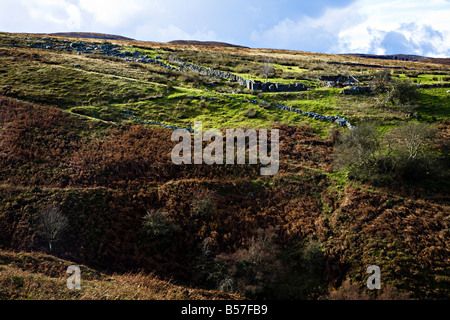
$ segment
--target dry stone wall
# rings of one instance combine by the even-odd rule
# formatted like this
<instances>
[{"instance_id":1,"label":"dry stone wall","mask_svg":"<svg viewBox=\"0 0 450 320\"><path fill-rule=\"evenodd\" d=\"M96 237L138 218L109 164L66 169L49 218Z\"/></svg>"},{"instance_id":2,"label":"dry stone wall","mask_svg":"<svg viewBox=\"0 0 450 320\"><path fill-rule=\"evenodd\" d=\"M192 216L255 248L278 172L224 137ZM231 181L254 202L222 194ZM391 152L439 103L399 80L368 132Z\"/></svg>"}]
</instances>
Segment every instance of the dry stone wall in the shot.
<instances>
[{"instance_id":1,"label":"dry stone wall","mask_svg":"<svg viewBox=\"0 0 450 320\"><path fill-rule=\"evenodd\" d=\"M47 42L31 44L30 47L49 50L63 50L69 52L75 51L80 54L84 53L101 54L121 58L127 61L131 61L141 63L150 63L157 64L168 69L181 72L185 70L192 70L208 76L231 80L245 86L251 90L257 90L273 92L290 91L303 91L307 89L305 85L301 84L289 84L263 83L245 79L232 73L211 69L185 62L175 57L171 57L170 61L174 64L179 66L178 69L161 61L159 57L153 58L143 54L136 50L133 52L120 50L121 46L110 44L90 44L82 42L71 42L67 40L56 42L48 40ZM319 120L335 123L340 126L352 129L354 126L346 119L338 115L330 116L325 116L312 112L308 112L276 103L276 107L280 109L301 114ZM193 133L192 127L185 128L181 128L156 121L144 120L137 118L134 114L127 111L124 117L128 119L136 121L141 124L154 125L162 126L169 129L183 129ZM249 102L253 104L259 104L258 100L247 100L244 102ZM236 100L233 96L228 98Z\"/></svg>"},{"instance_id":2,"label":"dry stone wall","mask_svg":"<svg viewBox=\"0 0 450 320\"><path fill-rule=\"evenodd\" d=\"M181 69L194 71L207 76L214 77L222 79L227 79L231 81L239 83L239 84L247 87L247 89L251 90L269 92L289 92L306 91L307 89L306 85L299 83L292 84L270 83L272 82L263 83L259 81L254 81L250 79L245 79L237 75L227 72L204 67L183 61L175 57L170 57L170 61L178 65Z\"/></svg>"}]
</instances>

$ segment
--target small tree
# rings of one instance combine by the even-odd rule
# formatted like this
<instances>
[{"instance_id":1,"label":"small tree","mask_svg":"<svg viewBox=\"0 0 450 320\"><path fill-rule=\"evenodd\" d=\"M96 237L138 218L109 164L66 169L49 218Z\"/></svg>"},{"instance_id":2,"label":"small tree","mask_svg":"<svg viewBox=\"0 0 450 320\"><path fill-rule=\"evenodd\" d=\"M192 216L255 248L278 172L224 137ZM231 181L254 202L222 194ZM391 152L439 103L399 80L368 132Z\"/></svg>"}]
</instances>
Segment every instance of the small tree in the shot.
<instances>
[{"instance_id":1,"label":"small tree","mask_svg":"<svg viewBox=\"0 0 450 320\"><path fill-rule=\"evenodd\" d=\"M392 102L392 104L398 104L402 105L409 104L413 103L417 97L418 93L417 87L412 84L411 81L394 80L391 82L391 86L386 97L386 100Z\"/></svg>"},{"instance_id":2,"label":"small tree","mask_svg":"<svg viewBox=\"0 0 450 320\"><path fill-rule=\"evenodd\" d=\"M335 149L335 164L341 168L347 168L349 172L349 177L358 179L367 180L378 183L409 182L419 182L425 178L439 178L442 161L438 157L433 142L435 135L435 129L425 123L411 122L392 129L387 132L380 132L374 123L362 123L352 130L348 131L340 137Z\"/></svg>"},{"instance_id":3,"label":"small tree","mask_svg":"<svg viewBox=\"0 0 450 320\"><path fill-rule=\"evenodd\" d=\"M267 230L258 230L257 234L250 242L248 249L240 249L232 254L222 254L216 257L217 261L225 262L228 267L228 273L219 285L219 289L227 288L231 291L235 291L243 293L244 295L256 298L266 296L274 291L278 284L279 277L283 270L281 262L279 259L280 248L275 242L275 231L271 229Z\"/></svg>"},{"instance_id":4,"label":"small tree","mask_svg":"<svg viewBox=\"0 0 450 320\"><path fill-rule=\"evenodd\" d=\"M395 152L394 165L397 178L411 182L418 181L429 176L436 176L439 167L433 147L432 142L435 137L436 132L434 128L424 123L412 122L393 129L389 132L391 139L394 143L393 147Z\"/></svg>"},{"instance_id":5,"label":"small tree","mask_svg":"<svg viewBox=\"0 0 450 320\"><path fill-rule=\"evenodd\" d=\"M52 243L57 240L63 231L67 228L68 224L68 219L62 214L61 209L57 204L48 208L42 212L40 217L41 227L41 231L43 236L47 241L49 246L49 250L52 251Z\"/></svg>"},{"instance_id":6,"label":"small tree","mask_svg":"<svg viewBox=\"0 0 450 320\"><path fill-rule=\"evenodd\" d=\"M273 75L274 75L275 71L271 58L267 59L261 68L261 72L264 77L265 77L266 81L266 83L268 82L268 78Z\"/></svg>"},{"instance_id":7,"label":"small tree","mask_svg":"<svg viewBox=\"0 0 450 320\"><path fill-rule=\"evenodd\" d=\"M392 130L391 134L395 136L398 142L398 147L400 152L404 153L407 158L412 161L416 160L425 153L425 149L431 145L431 141L434 137L436 132L432 127L426 124L417 122L412 122L401 126Z\"/></svg>"},{"instance_id":8,"label":"small tree","mask_svg":"<svg viewBox=\"0 0 450 320\"><path fill-rule=\"evenodd\" d=\"M393 150L391 145L392 141L389 139L385 139L385 134L378 131L376 122L362 122L355 128L341 135L338 142L335 147L335 151L334 155L335 165L340 168L347 168L349 171L349 177L364 180L379 180L390 179L389 175L385 174L390 172L392 168L391 157Z\"/></svg>"},{"instance_id":9,"label":"small tree","mask_svg":"<svg viewBox=\"0 0 450 320\"><path fill-rule=\"evenodd\" d=\"M371 82L372 92L376 94L381 93L385 93L388 89L389 86L392 79L391 74L389 70L384 69L373 74L373 78Z\"/></svg>"}]
</instances>

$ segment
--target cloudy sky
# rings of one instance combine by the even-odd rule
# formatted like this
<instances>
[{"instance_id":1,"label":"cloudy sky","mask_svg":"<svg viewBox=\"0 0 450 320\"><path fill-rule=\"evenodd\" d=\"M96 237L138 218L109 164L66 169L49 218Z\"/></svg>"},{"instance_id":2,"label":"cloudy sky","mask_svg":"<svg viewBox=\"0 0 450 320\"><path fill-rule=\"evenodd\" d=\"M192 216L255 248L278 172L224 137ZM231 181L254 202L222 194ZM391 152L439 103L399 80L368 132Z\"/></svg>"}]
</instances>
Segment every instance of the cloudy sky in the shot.
<instances>
[{"instance_id":1,"label":"cloudy sky","mask_svg":"<svg viewBox=\"0 0 450 320\"><path fill-rule=\"evenodd\" d=\"M0 31L13 32L47 33L69 31L98 32L122 35L140 40L157 41L163 42L180 39L191 40L210 40L221 41L258 48L275 48L330 53L338 53L413 54L437 57L450 57L450 0L316 0L244 0L92 0L0 0Z\"/></svg>"}]
</instances>

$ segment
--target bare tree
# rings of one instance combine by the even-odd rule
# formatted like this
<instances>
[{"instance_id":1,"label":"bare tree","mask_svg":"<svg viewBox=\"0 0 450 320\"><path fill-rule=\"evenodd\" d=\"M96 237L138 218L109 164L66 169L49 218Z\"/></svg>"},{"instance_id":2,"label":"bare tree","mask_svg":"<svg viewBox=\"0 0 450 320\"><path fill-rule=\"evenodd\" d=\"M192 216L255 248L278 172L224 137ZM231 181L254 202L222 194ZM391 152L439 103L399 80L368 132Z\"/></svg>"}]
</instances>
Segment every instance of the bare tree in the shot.
<instances>
[{"instance_id":1,"label":"bare tree","mask_svg":"<svg viewBox=\"0 0 450 320\"><path fill-rule=\"evenodd\" d=\"M68 219L62 214L61 209L57 204L48 208L41 213L40 221L41 223L41 230L42 234L48 243L50 252L52 250L52 242L56 241L64 229L66 229L68 225Z\"/></svg>"},{"instance_id":2,"label":"bare tree","mask_svg":"<svg viewBox=\"0 0 450 320\"><path fill-rule=\"evenodd\" d=\"M392 130L392 133L396 138L398 142L398 152L406 155L408 161L415 161L425 153L427 148L432 144L430 142L435 135L435 129L428 125L423 123L412 122L403 125L399 127Z\"/></svg>"},{"instance_id":3,"label":"bare tree","mask_svg":"<svg viewBox=\"0 0 450 320\"><path fill-rule=\"evenodd\" d=\"M261 68L261 72L264 77L265 75L266 80L266 84L268 81L268 77L274 74L275 72L275 68L274 70L272 59L270 58L268 58L265 62Z\"/></svg>"}]
</instances>

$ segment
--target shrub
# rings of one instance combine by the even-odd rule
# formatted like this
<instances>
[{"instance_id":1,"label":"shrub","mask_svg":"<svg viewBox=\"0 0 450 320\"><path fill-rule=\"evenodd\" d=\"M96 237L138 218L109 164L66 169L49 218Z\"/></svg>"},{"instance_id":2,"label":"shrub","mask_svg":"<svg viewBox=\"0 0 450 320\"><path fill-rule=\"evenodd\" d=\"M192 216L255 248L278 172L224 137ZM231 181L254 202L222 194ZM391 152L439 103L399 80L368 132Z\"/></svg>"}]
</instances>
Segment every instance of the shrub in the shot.
<instances>
[{"instance_id":1,"label":"shrub","mask_svg":"<svg viewBox=\"0 0 450 320\"><path fill-rule=\"evenodd\" d=\"M433 128L426 124L416 122L412 122L391 130L388 135L392 137L393 143L394 170L396 178L405 181L411 182L420 180L430 175L437 166L431 145L436 132Z\"/></svg>"},{"instance_id":2,"label":"shrub","mask_svg":"<svg viewBox=\"0 0 450 320\"><path fill-rule=\"evenodd\" d=\"M314 299L323 294L327 285L325 278L325 260L323 248L319 242L313 241L302 242L297 245L293 245L292 248L287 249L283 260L284 268L277 294L279 299Z\"/></svg>"},{"instance_id":3,"label":"shrub","mask_svg":"<svg viewBox=\"0 0 450 320\"><path fill-rule=\"evenodd\" d=\"M252 107L248 109L247 109L245 113L244 114L245 117L249 118L253 118L257 115L257 111L253 108Z\"/></svg>"},{"instance_id":4,"label":"shrub","mask_svg":"<svg viewBox=\"0 0 450 320\"><path fill-rule=\"evenodd\" d=\"M419 75L420 74L416 71L409 71L411 72L407 72L406 75L408 77L413 78L417 78Z\"/></svg>"},{"instance_id":5,"label":"shrub","mask_svg":"<svg viewBox=\"0 0 450 320\"><path fill-rule=\"evenodd\" d=\"M421 182L425 178L437 177L440 172L435 150L431 147L435 132L429 125L413 122L392 129L388 132L379 132L375 123L362 123L352 130L341 135L335 149L334 159L336 167L349 169L349 178L365 180L380 184L391 183L395 181L402 183L406 182L411 183Z\"/></svg>"},{"instance_id":6,"label":"shrub","mask_svg":"<svg viewBox=\"0 0 450 320\"><path fill-rule=\"evenodd\" d=\"M334 145L338 142L340 138L341 132L339 129L333 127L329 132L328 135L328 139L332 141L330 142Z\"/></svg>"},{"instance_id":7,"label":"shrub","mask_svg":"<svg viewBox=\"0 0 450 320\"><path fill-rule=\"evenodd\" d=\"M207 219L213 216L216 211L216 207L215 204L210 197L206 197L204 198L195 200L193 206L193 214L195 217Z\"/></svg>"},{"instance_id":8,"label":"shrub","mask_svg":"<svg viewBox=\"0 0 450 320\"><path fill-rule=\"evenodd\" d=\"M210 237L203 240L201 247L201 254L197 257L195 267L194 266L196 282L201 283L208 288L217 289L226 292L233 292L235 287L234 281L228 274L227 267L224 260L216 258L212 251L212 245L214 241Z\"/></svg>"},{"instance_id":9,"label":"shrub","mask_svg":"<svg viewBox=\"0 0 450 320\"><path fill-rule=\"evenodd\" d=\"M397 80L392 80L390 88L386 97L386 100L391 102L394 104L403 104L412 103L416 99L418 94L417 87L413 85L409 80L405 81Z\"/></svg>"},{"instance_id":10,"label":"shrub","mask_svg":"<svg viewBox=\"0 0 450 320\"><path fill-rule=\"evenodd\" d=\"M383 93L387 91L389 84L392 79L389 70L383 70L376 72L373 74L373 78L371 82L372 92L376 94Z\"/></svg>"},{"instance_id":11,"label":"shrub","mask_svg":"<svg viewBox=\"0 0 450 320\"><path fill-rule=\"evenodd\" d=\"M223 254L216 258L218 262L225 263L228 268L228 273L220 282L218 286L222 288L227 288L231 291L241 292L246 296L255 298L270 295L273 290L277 285L278 278L282 269L282 265L278 258L279 250L278 246L274 241L274 234L272 230L260 230L256 236L252 239L248 249L241 249L233 254Z\"/></svg>"},{"instance_id":12,"label":"shrub","mask_svg":"<svg viewBox=\"0 0 450 320\"><path fill-rule=\"evenodd\" d=\"M177 229L176 225L172 221L167 213L165 213L160 210L152 210L147 212L147 213L144 217L144 226L148 234L151 239L170 240Z\"/></svg>"},{"instance_id":13,"label":"shrub","mask_svg":"<svg viewBox=\"0 0 450 320\"><path fill-rule=\"evenodd\" d=\"M390 155L391 151L389 146L378 131L376 123L372 122L364 122L359 124L356 128L347 132L341 136L335 148L335 165L341 168L345 167L349 169L349 177L364 180L370 180L377 175L390 171Z\"/></svg>"}]
</instances>

